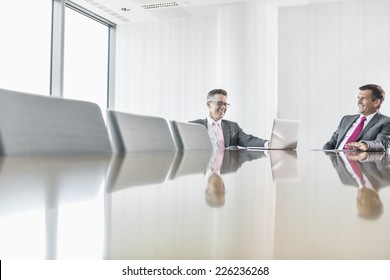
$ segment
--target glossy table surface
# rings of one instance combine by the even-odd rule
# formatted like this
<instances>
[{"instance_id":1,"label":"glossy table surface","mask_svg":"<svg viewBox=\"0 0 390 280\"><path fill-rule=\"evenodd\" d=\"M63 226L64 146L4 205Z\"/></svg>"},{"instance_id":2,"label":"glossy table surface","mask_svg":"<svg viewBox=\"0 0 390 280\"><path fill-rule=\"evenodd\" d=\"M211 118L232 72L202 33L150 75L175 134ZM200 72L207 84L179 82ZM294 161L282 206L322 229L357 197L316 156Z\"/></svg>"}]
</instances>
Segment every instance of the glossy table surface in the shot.
<instances>
[{"instance_id":1,"label":"glossy table surface","mask_svg":"<svg viewBox=\"0 0 390 280\"><path fill-rule=\"evenodd\" d=\"M125 155L48 157L0 157L0 259L183 259L187 260L198 259L326 259L390 259L390 187L390 167L388 155L379 153L327 153L320 151L226 151L222 152L198 151L147 153L134 153Z\"/></svg>"}]
</instances>

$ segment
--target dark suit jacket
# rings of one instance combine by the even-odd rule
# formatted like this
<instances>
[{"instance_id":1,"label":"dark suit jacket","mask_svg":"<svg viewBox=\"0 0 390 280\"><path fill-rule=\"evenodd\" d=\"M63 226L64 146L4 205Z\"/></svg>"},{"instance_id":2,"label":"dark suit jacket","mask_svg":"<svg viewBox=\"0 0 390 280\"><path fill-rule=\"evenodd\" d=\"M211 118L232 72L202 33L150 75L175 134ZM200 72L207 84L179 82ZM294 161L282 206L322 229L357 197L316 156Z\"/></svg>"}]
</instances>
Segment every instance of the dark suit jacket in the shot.
<instances>
[{"instance_id":1,"label":"dark suit jacket","mask_svg":"<svg viewBox=\"0 0 390 280\"><path fill-rule=\"evenodd\" d=\"M368 151L382 152L387 150L390 146L390 118L378 112L370 121L361 132L356 140L356 142L360 141L365 143L369 146ZM343 117L337 129L333 134L330 140L324 145L323 149L328 150L336 149L343 140L347 132L360 115L356 114L357 115L348 115Z\"/></svg>"},{"instance_id":2,"label":"dark suit jacket","mask_svg":"<svg viewBox=\"0 0 390 280\"><path fill-rule=\"evenodd\" d=\"M224 137L225 147L233 146L252 147L264 147L265 142L268 141L245 133L239 126L237 123L223 119L221 123ZM207 118L205 119L200 119L189 122L196 123L201 124L207 127Z\"/></svg>"},{"instance_id":3,"label":"dark suit jacket","mask_svg":"<svg viewBox=\"0 0 390 280\"><path fill-rule=\"evenodd\" d=\"M370 159L366 161L361 162L357 161L358 166L361 171L371 183L374 188L378 191L383 187L390 186L390 172L389 155L380 153L378 153L378 156L381 156L381 159ZM342 183L346 185L358 186L357 182L353 179L352 175L348 172L344 162L338 154L330 155L330 157L333 166L336 170Z\"/></svg>"}]
</instances>

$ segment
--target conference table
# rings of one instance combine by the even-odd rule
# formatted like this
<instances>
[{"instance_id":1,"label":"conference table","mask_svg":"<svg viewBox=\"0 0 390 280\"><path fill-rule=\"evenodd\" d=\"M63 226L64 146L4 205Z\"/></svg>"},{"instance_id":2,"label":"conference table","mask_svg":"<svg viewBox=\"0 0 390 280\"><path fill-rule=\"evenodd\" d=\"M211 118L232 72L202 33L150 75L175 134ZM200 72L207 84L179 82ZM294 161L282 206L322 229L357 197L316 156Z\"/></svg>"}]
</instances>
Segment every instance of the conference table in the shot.
<instances>
[{"instance_id":1,"label":"conference table","mask_svg":"<svg viewBox=\"0 0 390 280\"><path fill-rule=\"evenodd\" d=\"M298 149L294 151L271 151L237 150L211 151L203 150L130 153L126 154L16 157L10 156L0 158L0 259L139 260L351 260L390 259L390 187L390 170L389 155L384 153L329 152ZM366 199L371 195L371 205Z\"/></svg>"}]
</instances>

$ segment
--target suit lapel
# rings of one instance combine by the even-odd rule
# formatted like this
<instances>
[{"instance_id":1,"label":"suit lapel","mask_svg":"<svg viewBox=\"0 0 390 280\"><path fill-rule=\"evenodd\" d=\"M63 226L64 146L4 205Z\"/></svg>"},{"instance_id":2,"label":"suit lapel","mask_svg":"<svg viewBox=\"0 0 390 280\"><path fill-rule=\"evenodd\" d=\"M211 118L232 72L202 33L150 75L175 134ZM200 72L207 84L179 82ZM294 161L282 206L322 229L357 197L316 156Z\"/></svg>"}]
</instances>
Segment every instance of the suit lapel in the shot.
<instances>
[{"instance_id":1,"label":"suit lapel","mask_svg":"<svg viewBox=\"0 0 390 280\"><path fill-rule=\"evenodd\" d=\"M378 122L379 118L379 111L364 128L359 135L356 140L358 141L368 130Z\"/></svg>"},{"instance_id":2,"label":"suit lapel","mask_svg":"<svg viewBox=\"0 0 390 280\"><path fill-rule=\"evenodd\" d=\"M340 128L341 130L338 138L338 142L336 146L337 148L344 139L346 134L356 120L361 115L356 115L352 117L347 121L346 122L344 126Z\"/></svg>"},{"instance_id":3,"label":"suit lapel","mask_svg":"<svg viewBox=\"0 0 390 280\"><path fill-rule=\"evenodd\" d=\"M340 178L343 184L358 186L357 182L356 181L352 175L347 169L346 167L346 163L344 161L341 157L342 156L337 156L336 160L337 162L337 168L336 168Z\"/></svg>"},{"instance_id":4,"label":"suit lapel","mask_svg":"<svg viewBox=\"0 0 390 280\"><path fill-rule=\"evenodd\" d=\"M229 125L226 124L226 121L225 123L223 119L221 123L222 127L223 133L225 145L225 147L229 147L230 145L230 129Z\"/></svg>"}]
</instances>

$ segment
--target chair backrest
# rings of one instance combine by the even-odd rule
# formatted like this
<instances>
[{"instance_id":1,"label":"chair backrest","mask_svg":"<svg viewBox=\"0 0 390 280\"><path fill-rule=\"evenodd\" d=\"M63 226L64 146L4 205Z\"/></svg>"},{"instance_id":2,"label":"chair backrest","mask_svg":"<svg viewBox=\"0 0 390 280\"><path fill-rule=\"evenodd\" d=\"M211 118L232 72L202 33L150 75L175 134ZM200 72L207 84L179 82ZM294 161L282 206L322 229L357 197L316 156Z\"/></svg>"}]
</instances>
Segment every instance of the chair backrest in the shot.
<instances>
[{"instance_id":1,"label":"chair backrest","mask_svg":"<svg viewBox=\"0 0 390 280\"><path fill-rule=\"evenodd\" d=\"M159 117L133 114L115 111L113 110L107 110L107 120L111 138L116 152L119 153L123 153L141 151L167 151L178 150L168 122L163 118Z\"/></svg>"},{"instance_id":2,"label":"chair backrest","mask_svg":"<svg viewBox=\"0 0 390 280\"><path fill-rule=\"evenodd\" d=\"M112 153L111 143L108 136L108 132L104 122L100 108L94 103L40 95L23 93L0 89L0 155L42 155L73 154Z\"/></svg>"},{"instance_id":3,"label":"chair backrest","mask_svg":"<svg viewBox=\"0 0 390 280\"><path fill-rule=\"evenodd\" d=\"M212 146L208 132L206 127L200 124L180 122L176 121L171 121L172 129L173 131L180 150L212 149Z\"/></svg>"}]
</instances>

